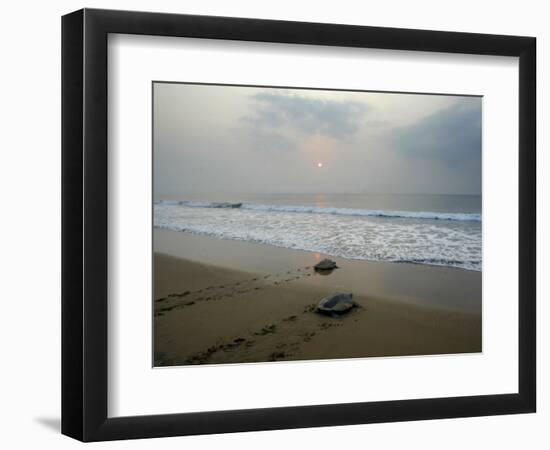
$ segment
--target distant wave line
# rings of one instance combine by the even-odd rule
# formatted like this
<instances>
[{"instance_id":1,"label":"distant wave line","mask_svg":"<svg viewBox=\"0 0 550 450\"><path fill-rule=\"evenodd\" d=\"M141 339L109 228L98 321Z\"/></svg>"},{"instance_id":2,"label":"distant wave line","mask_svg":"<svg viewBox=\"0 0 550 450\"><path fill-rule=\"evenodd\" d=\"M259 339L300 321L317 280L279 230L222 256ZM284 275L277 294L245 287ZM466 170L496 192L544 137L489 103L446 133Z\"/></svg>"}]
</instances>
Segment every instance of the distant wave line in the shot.
<instances>
[{"instance_id":1,"label":"distant wave line","mask_svg":"<svg viewBox=\"0 0 550 450\"><path fill-rule=\"evenodd\" d=\"M481 214L471 213L461 213L418 211L369 210L350 208L323 207L305 206L281 205L271 205L237 202L208 202L179 200L161 200L154 203L160 205L178 205L187 207L202 208L230 208L257 211L272 212L300 213L307 214L324 214L348 216L374 217L389 218L418 219L456 221L466 221L481 222Z\"/></svg>"}]
</instances>

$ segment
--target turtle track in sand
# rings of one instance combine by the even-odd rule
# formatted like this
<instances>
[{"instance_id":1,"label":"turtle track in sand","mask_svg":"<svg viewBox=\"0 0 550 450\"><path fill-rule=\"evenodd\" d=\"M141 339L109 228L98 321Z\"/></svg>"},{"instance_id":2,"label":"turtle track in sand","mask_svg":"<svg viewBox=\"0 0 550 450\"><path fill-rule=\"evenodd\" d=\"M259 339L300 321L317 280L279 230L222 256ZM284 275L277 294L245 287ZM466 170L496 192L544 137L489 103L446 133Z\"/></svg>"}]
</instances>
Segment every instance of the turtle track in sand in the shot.
<instances>
[{"instance_id":1,"label":"turtle track in sand","mask_svg":"<svg viewBox=\"0 0 550 450\"><path fill-rule=\"evenodd\" d=\"M339 319L319 317L319 320L301 330L297 327L303 326L304 318L309 314L314 314L316 304L309 304L302 311L282 318L275 322L267 323L255 330L225 339L219 338L216 344L205 349L182 358L178 364L175 360L168 360L163 357L159 357L161 365L186 365L261 362L291 360L300 358L291 358L301 351L301 345L315 340L319 335L344 325L344 320ZM250 354L263 345L266 355L261 359ZM273 337L281 339L269 345L269 341L273 341ZM353 311L352 316L356 315L359 311Z\"/></svg>"},{"instance_id":2,"label":"turtle track in sand","mask_svg":"<svg viewBox=\"0 0 550 450\"><path fill-rule=\"evenodd\" d=\"M235 282L217 285L213 285L193 291L189 290L172 293L164 297L159 298L154 301L155 309L155 316L161 316L174 309L178 309L194 305L199 302L217 301L234 297L243 294L293 282L308 277L319 275L312 270L312 266L307 266L302 266L293 270L271 274L254 276L253 278Z\"/></svg>"}]
</instances>

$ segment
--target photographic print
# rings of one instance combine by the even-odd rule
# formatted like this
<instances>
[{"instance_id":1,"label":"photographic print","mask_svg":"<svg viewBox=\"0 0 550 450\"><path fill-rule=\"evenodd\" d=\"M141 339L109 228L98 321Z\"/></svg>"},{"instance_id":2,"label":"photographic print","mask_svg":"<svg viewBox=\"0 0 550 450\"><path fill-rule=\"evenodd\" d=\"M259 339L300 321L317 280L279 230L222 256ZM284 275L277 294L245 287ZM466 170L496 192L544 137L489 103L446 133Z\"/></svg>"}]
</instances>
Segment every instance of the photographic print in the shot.
<instances>
[{"instance_id":1,"label":"photographic print","mask_svg":"<svg viewBox=\"0 0 550 450\"><path fill-rule=\"evenodd\" d=\"M250 363L466 353L482 352L482 166L482 97L472 96L223 85L153 81L153 363L154 367L205 364Z\"/></svg>"}]
</instances>

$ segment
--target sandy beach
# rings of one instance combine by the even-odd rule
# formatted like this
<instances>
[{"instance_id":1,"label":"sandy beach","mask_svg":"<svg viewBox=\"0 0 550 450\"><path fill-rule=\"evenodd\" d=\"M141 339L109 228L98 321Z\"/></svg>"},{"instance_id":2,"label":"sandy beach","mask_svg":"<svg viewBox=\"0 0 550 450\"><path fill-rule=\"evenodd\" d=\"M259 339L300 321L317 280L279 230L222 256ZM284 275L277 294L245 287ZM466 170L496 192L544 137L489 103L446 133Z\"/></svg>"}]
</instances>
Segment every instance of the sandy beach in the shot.
<instances>
[{"instance_id":1,"label":"sandy beach","mask_svg":"<svg viewBox=\"0 0 550 450\"><path fill-rule=\"evenodd\" d=\"M340 268L326 275L317 274L312 267L327 255L233 240L225 240L179 232L154 229L154 366L255 362L460 353L482 352L481 321L481 272L453 268L411 264L373 262L333 258ZM359 306L340 318L315 313L315 307L321 298L335 292L352 292Z\"/></svg>"}]
</instances>

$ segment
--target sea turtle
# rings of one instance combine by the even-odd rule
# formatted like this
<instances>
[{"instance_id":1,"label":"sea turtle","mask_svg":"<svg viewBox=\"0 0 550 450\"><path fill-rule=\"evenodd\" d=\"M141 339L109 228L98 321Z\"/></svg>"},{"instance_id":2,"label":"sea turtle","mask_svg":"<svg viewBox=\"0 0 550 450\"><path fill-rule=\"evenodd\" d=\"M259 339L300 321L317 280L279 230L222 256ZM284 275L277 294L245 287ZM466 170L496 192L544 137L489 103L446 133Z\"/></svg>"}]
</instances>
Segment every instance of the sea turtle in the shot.
<instances>
[{"instance_id":1,"label":"sea turtle","mask_svg":"<svg viewBox=\"0 0 550 450\"><path fill-rule=\"evenodd\" d=\"M316 264L314 267L316 271L321 271L332 270L338 268L335 261L333 261L329 259L323 259L323 260Z\"/></svg>"},{"instance_id":2,"label":"sea turtle","mask_svg":"<svg viewBox=\"0 0 550 450\"><path fill-rule=\"evenodd\" d=\"M345 313L349 311L358 305L353 299L352 293L338 293L333 295L325 297L319 303L316 310L317 312L330 315L336 315Z\"/></svg>"}]
</instances>

